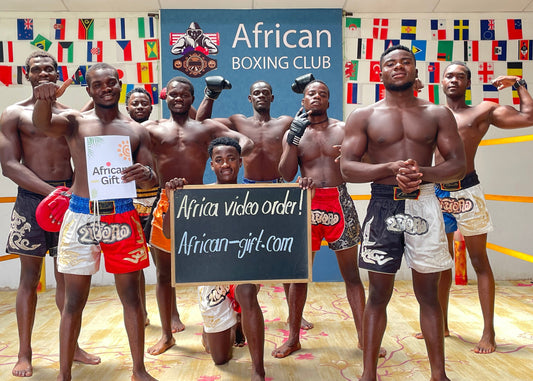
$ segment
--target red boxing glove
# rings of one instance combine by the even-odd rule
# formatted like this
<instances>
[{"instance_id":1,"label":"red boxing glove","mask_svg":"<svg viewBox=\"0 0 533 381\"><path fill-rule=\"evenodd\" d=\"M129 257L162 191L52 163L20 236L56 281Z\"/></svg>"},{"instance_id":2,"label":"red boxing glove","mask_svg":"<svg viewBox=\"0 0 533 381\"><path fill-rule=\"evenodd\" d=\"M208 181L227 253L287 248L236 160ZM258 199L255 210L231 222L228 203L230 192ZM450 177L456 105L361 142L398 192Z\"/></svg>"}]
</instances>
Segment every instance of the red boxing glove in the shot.
<instances>
[{"instance_id":1,"label":"red boxing glove","mask_svg":"<svg viewBox=\"0 0 533 381\"><path fill-rule=\"evenodd\" d=\"M71 192L69 192L69 188L62 186L58 187L51 193L41 201L36 210L36 218L39 225L44 230L52 232L58 232L60 229L64 215L69 206Z\"/></svg>"}]
</instances>

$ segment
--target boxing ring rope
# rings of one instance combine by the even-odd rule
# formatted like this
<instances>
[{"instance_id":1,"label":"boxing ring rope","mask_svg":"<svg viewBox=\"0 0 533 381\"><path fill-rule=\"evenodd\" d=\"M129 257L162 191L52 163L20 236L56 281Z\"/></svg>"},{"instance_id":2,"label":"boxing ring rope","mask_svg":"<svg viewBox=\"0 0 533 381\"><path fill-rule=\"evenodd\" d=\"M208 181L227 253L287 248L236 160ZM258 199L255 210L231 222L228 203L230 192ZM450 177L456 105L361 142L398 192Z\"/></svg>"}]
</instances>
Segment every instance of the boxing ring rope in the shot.
<instances>
[{"instance_id":1,"label":"boxing ring rope","mask_svg":"<svg viewBox=\"0 0 533 381\"><path fill-rule=\"evenodd\" d=\"M525 135L520 136L492 139L488 139L480 141L480 146L496 145L522 142L533 141L533 135ZM487 248L519 259L533 263L533 255L524 253L487 242ZM510 202L533 203L533 197L527 196L513 196L501 195L485 194L486 200L497 201ZM17 197L0 197L0 203L14 203ZM351 195L352 200L370 200L370 195ZM9 254L0 256L0 262L16 258L18 258L18 255ZM321 245L328 245L324 240Z\"/></svg>"}]
</instances>

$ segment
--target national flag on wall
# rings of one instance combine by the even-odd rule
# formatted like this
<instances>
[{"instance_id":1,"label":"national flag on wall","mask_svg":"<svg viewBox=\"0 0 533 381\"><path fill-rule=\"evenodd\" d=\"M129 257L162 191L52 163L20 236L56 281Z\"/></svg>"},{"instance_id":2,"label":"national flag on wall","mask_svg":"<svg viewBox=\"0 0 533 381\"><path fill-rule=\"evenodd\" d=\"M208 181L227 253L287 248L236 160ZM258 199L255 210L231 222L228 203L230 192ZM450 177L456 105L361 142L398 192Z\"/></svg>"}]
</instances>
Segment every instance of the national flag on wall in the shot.
<instances>
[{"instance_id":1,"label":"national flag on wall","mask_svg":"<svg viewBox=\"0 0 533 381\"><path fill-rule=\"evenodd\" d=\"M154 38L155 36L155 25L154 18L152 17L139 17L138 20L138 37L141 38Z\"/></svg>"},{"instance_id":2,"label":"national flag on wall","mask_svg":"<svg viewBox=\"0 0 533 381\"><path fill-rule=\"evenodd\" d=\"M379 39L383 40L387 39L389 21L388 19L378 18L374 18L373 23L373 38L375 39Z\"/></svg>"},{"instance_id":3,"label":"national flag on wall","mask_svg":"<svg viewBox=\"0 0 533 381\"><path fill-rule=\"evenodd\" d=\"M68 69L67 66L61 65L59 67L58 65L58 70L59 78L58 76L59 81L63 82L69 79Z\"/></svg>"},{"instance_id":4,"label":"national flag on wall","mask_svg":"<svg viewBox=\"0 0 533 381\"><path fill-rule=\"evenodd\" d=\"M398 39L388 39L384 41L384 50L388 49L390 47L395 45L399 45L400 44L400 40Z\"/></svg>"},{"instance_id":5,"label":"national flag on wall","mask_svg":"<svg viewBox=\"0 0 533 381\"><path fill-rule=\"evenodd\" d=\"M13 62L13 42L11 41L0 41L0 62Z\"/></svg>"},{"instance_id":6,"label":"national flag on wall","mask_svg":"<svg viewBox=\"0 0 533 381\"><path fill-rule=\"evenodd\" d=\"M57 61L60 62L65 62L72 63L73 61L73 51L74 43L71 41L60 41L59 43L58 41L58 46Z\"/></svg>"},{"instance_id":7,"label":"national flag on wall","mask_svg":"<svg viewBox=\"0 0 533 381\"><path fill-rule=\"evenodd\" d=\"M380 75L381 70L380 67L380 62L378 61L371 61L370 64L370 68L369 81L372 82L381 82Z\"/></svg>"},{"instance_id":8,"label":"national flag on wall","mask_svg":"<svg viewBox=\"0 0 533 381\"><path fill-rule=\"evenodd\" d=\"M145 84L144 86L146 90L150 93L152 100L152 104L158 104L159 99L159 95L158 84Z\"/></svg>"},{"instance_id":9,"label":"national flag on wall","mask_svg":"<svg viewBox=\"0 0 533 381\"><path fill-rule=\"evenodd\" d=\"M444 19L432 19L431 22L431 27L432 39L435 40L446 40L446 20Z\"/></svg>"},{"instance_id":10,"label":"national flag on wall","mask_svg":"<svg viewBox=\"0 0 533 381\"><path fill-rule=\"evenodd\" d=\"M361 35L361 18L359 18L347 17L345 20L346 36L353 37L360 37Z\"/></svg>"},{"instance_id":11,"label":"national flag on wall","mask_svg":"<svg viewBox=\"0 0 533 381\"><path fill-rule=\"evenodd\" d=\"M114 65L117 70L119 78L122 82L127 82L126 69L126 67L122 64L116 64Z\"/></svg>"},{"instance_id":12,"label":"national flag on wall","mask_svg":"<svg viewBox=\"0 0 533 381\"><path fill-rule=\"evenodd\" d=\"M64 40L65 38L66 19L64 18L54 18L56 19L51 19L52 37L53 39L58 40Z\"/></svg>"},{"instance_id":13,"label":"national flag on wall","mask_svg":"<svg viewBox=\"0 0 533 381\"><path fill-rule=\"evenodd\" d=\"M347 97L346 102L349 104L357 104L358 102L358 84L356 83L347 83Z\"/></svg>"},{"instance_id":14,"label":"national flag on wall","mask_svg":"<svg viewBox=\"0 0 533 381\"><path fill-rule=\"evenodd\" d=\"M83 40L90 40L94 39L94 19L79 19L78 28L78 39Z\"/></svg>"},{"instance_id":15,"label":"national flag on wall","mask_svg":"<svg viewBox=\"0 0 533 381\"><path fill-rule=\"evenodd\" d=\"M465 101L466 105L467 105L471 106L472 104L471 87L469 87L466 89L465 96Z\"/></svg>"},{"instance_id":16,"label":"national flag on wall","mask_svg":"<svg viewBox=\"0 0 533 381\"><path fill-rule=\"evenodd\" d=\"M507 40L500 40L498 41L493 41L492 44L492 60L502 61L506 61Z\"/></svg>"},{"instance_id":17,"label":"national flag on wall","mask_svg":"<svg viewBox=\"0 0 533 381\"><path fill-rule=\"evenodd\" d=\"M134 89L135 85L133 84L124 84L123 82L119 101L119 103L123 103L123 105L126 101L126 96L130 91Z\"/></svg>"},{"instance_id":18,"label":"national flag on wall","mask_svg":"<svg viewBox=\"0 0 533 381\"><path fill-rule=\"evenodd\" d=\"M428 82L431 83L440 83L440 63L438 62L429 62L428 65L428 69L429 77Z\"/></svg>"},{"instance_id":19,"label":"national flag on wall","mask_svg":"<svg viewBox=\"0 0 533 381\"><path fill-rule=\"evenodd\" d=\"M20 85L24 84L24 82L26 74L26 67L24 66L17 66L16 69L16 73L13 73L13 77L15 78L15 82L13 82ZM15 77L16 75L16 79Z\"/></svg>"},{"instance_id":20,"label":"national flag on wall","mask_svg":"<svg viewBox=\"0 0 533 381\"><path fill-rule=\"evenodd\" d=\"M375 85L375 102L385 98L385 88L383 84L381 83Z\"/></svg>"},{"instance_id":21,"label":"national flag on wall","mask_svg":"<svg viewBox=\"0 0 533 381\"><path fill-rule=\"evenodd\" d=\"M357 59L364 59L371 60L373 57L373 39L367 38L359 38L357 44Z\"/></svg>"},{"instance_id":22,"label":"national flag on wall","mask_svg":"<svg viewBox=\"0 0 533 381\"><path fill-rule=\"evenodd\" d=\"M480 20L480 39L483 40L494 40L495 38L495 20L493 19L488 19L484 20Z\"/></svg>"},{"instance_id":23,"label":"national flag on wall","mask_svg":"<svg viewBox=\"0 0 533 381\"><path fill-rule=\"evenodd\" d=\"M158 60L159 58L159 40L157 39L152 39L148 40L144 40L144 44L145 58L147 61L150 60Z\"/></svg>"},{"instance_id":24,"label":"national flag on wall","mask_svg":"<svg viewBox=\"0 0 533 381\"><path fill-rule=\"evenodd\" d=\"M13 82L12 70L12 66L0 65L0 83L4 84L6 86L10 86Z\"/></svg>"},{"instance_id":25,"label":"national flag on wall","mask_svg":"<svg viewBox=\"0 0 533 381\"><path fill-rule=\"evenodd\" d=\"M87 86L86 77L86 73L88 69L91 66L85 65L79 65L74 74L72 75L73 83L76 84L83 86Z\"/></svg>"},{"instance_id":26,"label":"national flag on wall","mask_svg":"<svg viewBox=\"0 0 533 381\"><path fill-rule=\"evenodd\" d=\"M497 103L499 103L499 94L497 88L491 84L484 84L483 87L483 100L485 101L489 101Z\"/></svg>"},{"instance_id":27,"label":"national flag on wall","mask_svg":"<svg viewBox=\"0 0 533 381\"><path fill-rule=\"evenodd\" d=\"M426 51L427 41L425 40L412 40L411 45L411 50L413 53L417 61L425 61L426 59Z\"/></svg>"},{"instance_id":28,"label":"national flag on wall","mask_svg":"<svg viewBox=\"0 0 533 381\"><path fill-rule=\"evenodd\" d=\"M454 40L468 40L469 38L469 20L454 20Z\"/></svg>"},{"instance_id":29,"label":"national flag on wall","mask_svg":"<svg viewBox=\"0 0 533 381\"><path fill-rule=\"evenodd\" d=\"M522 62L507 62L507 75L512 76L516 76L522 78L523 76L523 66ZM520 99L518 95L518 91L513 88L512 89L513 104L520 104Z\"/></svg>"},{"instance_id":30,"label":"national flag on wall","mask_svg":"<svg viewBox=\"0 0 533 381\"><path fill-rule=\"evenodd\" d=\"M359 61L355 60L350 60L352 61L347 61L345 64L345 78L350 79L348 80L356 81L358 72Z\"/></svg>"},{"instance_id":31,"label":"national flag on wall","mask_svg":"<svg viewBox=\"0 0 533 381\"><path fill-rule=\"evenodd\" d=\"M521 39L523 38L522 27L522 20L520 19L508 19L507 21L508 33L508 39Z\"/></svg>"},{"instance_id":32,"label":"national flag on wall","mask_svg":"<svg viewBox=\"0 0 533 381\"><path fill-rule=\"evenodd\" d=\"M17 35L18 40L32 40L34 39L33 34L34 29L33 28L33 19L31 18L24 18L22 19L17 19Z\"/></svg>"},{"instance_id":33,"label":"national flag on wall","mask_svg":"<svg viewBox=\"0 0 533 381\"><path fill-rule=\"evenodd\" d=\"M532 60L533 58L532 50L533 48L533 40L521 40L520 39L518 48L519 50L518 54L519 60Z\"/></svg>"},{"instance_id":34,"label":"national flag on wall","mask_svg":"<svg viewBox=\"0 0 533 381\"><path fill-rule=\"evenodd\" d=\"M153 77L153 66L151 62L141 62L137 63L137 72L138 82L141 83L152 83L154 82Z\"/></svg>"},{"instance_id":35,"label":"national flag on wall","mask_svg":"<svg viewBox=\"0 0 533 381\"><path fill-rule=\"evenodd\" d=\"M131 40L117 40L117 60L120 61L132 61L132 47Z\"/></svg>"},{"instance_id":36,"label":"national flag on wall","mask_svg":"<svg viewBox=\"0 0 533 381\"><path fill-rule=\"evenodd\" d=\"M438 105L439 103L440 105L439 94L439 85L437 84L431 84L433 85L428 85L428 100L433 103Z\"/></svg>"},{"instance_id":37,"label":"national flag on wall","mask_svg":"<svg viewBox=\"0 0 533 381\"><path fill-rule=\"evenodd\" d=\"M103 41L88 41L87 44L87 62L102 62L103 58Z\"/></svg>"},{"instance_id":38,"label":"national flag on wall","mask_svg":"<svg viewBox=\"0 0 533 381\"><path fill-rule=\"evenodd\" d=\"M477 41L464 41L464 61L479 61L479 41L475 40Z\"/></svg>"},{"instance_id":39,"label":"national flag on wall","mask_svg":"<svg viewBox=\"0 0 533 381\"><path fill-rule=\"evenodd\" d=\"M52 42L40 34L38 34L38 35L34 40L29 43L32 45L33 45L38 48L43 50L48 51L51 46Z\"/></svg>"},{"instance_id":40,"label":"national flag on wall","mask_svg":"<svg viewBox=\"0 0 533 381\"><path fill-rule=\"evenodd\" d=\"M453 53L453 41L438 41L437 56L437 60L440 61L452 61Z\"/></svg>"},{"instance_id":41,"label":"national flag on wall","mask_svg":"<svg viewBox=\"0 0 533 381\"><path fill-rule=\"evenodd\" d=\"M415 40L416 38L416 28L417 20L415 19L402 19L401 24L401 39Z\"/></svg>"},{"instance_id":42,"label":"national flag on wall","mask_svg":"<svg viewBox=\"0 0 533 381\"><path fill-rule=\"evenodd\" d=\"M125 18L109 18L109 27L110 39L115 40L119 39L122 40L126 38Z\"/></svg>"},{"instance_id":43,"label":"national flag on wall","mask_svg":"<svg viewBox=\"0 0 533 381\"><path fill-rule=\"evenodd\" d=\"M478 77L480 82L485 83L491 83L494 78L494 67L493 63L489 62L483 62L478 64Z\"/></svg>"}]
</instances>

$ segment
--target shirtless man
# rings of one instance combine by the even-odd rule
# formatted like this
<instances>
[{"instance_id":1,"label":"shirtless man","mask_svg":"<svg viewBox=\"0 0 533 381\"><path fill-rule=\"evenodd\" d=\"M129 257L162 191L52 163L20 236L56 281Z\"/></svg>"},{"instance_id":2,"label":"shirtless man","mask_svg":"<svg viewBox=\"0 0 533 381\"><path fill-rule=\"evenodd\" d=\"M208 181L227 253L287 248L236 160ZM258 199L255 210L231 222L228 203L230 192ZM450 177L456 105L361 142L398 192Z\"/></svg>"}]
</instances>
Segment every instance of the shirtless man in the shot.
<instances>
[{"instance_id":1,"label":"shirtless man","mask_svg":"<svg viewBox=\"0 0 533 381\"><path fill-rule=\"evenodd\" d=\"M147 188L155 184L156 179L150 168L152 160L149 148L150 142L148 132L140 125L121 113L118 106L121 84L116 69L104 63L97 63L87 71L87 92L94 101L95 109L83 114L72 110L57 114L52 114L52 106L56 99L57 85L47 82L34 87L35 102L33 120L38 129L50 136L58 138L65 137L71 154L75 169L71 200L61 228L58 253L58 271L65 273L65 305L62 312L60 327L60 369L57 381L72 380L71 370L75 345L81 326L82 313L89 294L91 277L99 268L101 249L104 253L107 271L114 273L117 291L124 309L124 320L133 362L132 380L155 380L144 368L144 323L143 308L139 291L140 271L149 265L148 251L138 216L130 199L100 200L97 205L89 199L89 193L85 145L85 137L105 135L120 135L129 137L134 164L124 170L122 178L124 182L136 181L137 185ZM116 224L121 226L120 233L112 240L104 240L100 230ZM87 231L88 239L82 240L81 235Z\"/></svg>"},{"instance_id":2,"label":"shirtless man","mask_svg":"<svg viewBox=\"0 0 533 381\"><path fill-rule=\"evenodd\" d=\"M302 110L297 114L283 140L283 151L278 169L286 181L292 181L296 175L299 166L302 176L313 179L316 190L311 206L312 212L312 245L313 257L320 248L322 239L326 239L331 249L335 251L340 270L345 282L347 296L354 319L360 345L362 341L362 321L365 304L365 294L363 285L360 279L357 264L357 245L360 240L360 229L356 211L341 174L339 164L336 160L339 151L333 146L340 145L344 137L344 123L328 117L327 112L329 105L329 89L325 83L315 80L307 84L303 93ZM300 324L307 294L307 283L294 283L289 286L289 339L282 345L273 351L272 355L277 358L283 358L300 349L301 345L299 340ZM336 223L331 225L322 224L325 215L338 217Z\"/></svg>"},{"instance_id":3,"label":"shirtless man","mask_svg":"<svg viewBox=\"0 0 533 381\"><path fill-rule=\"evenodd\" d=\"M453 234L458 227L464 237L466 246L477 277L478 292L484 323L482 337L474 349L475 353L486 354L494 352L496 348L494 324L495 283L493 274L486 251L487 233L493 229L485 201L484 194L475 171L475 157L479 144L491 125L505 129L533 126L533 100L526 87L525 81L516 76L500 76L493 81L493 85L500 90L512 86L517 90L520 100L520 111L511 106L500 105L494 102L484 101L476 106L467 106L465 99L466 89L470 86L471 72L464 62L453 62L445 69L442 81L442 87L446 96L447 106L453 113L457 122L460 135L465 147L466 159L466 176L460 183L448 184L438 184L437 195L440 199L445 222L449 249L452 259L454 254ZM439 288L439 295L444 315L444 336L449 336L448 320L447 315L450 289L452 281L452 269L442 272ZM471 200L473 207L468 212L450 213L459 199ZM441 161L441 157L437 155L437 164ZM420 333L415 337L424 338Z\"/></svg>"},{"instance_id":4,"label":"shirtless man","mask_svg":"<svg viewBox=\"0 0 533 381\"><path fill-rule=\"evenodd\" d=\"M242 311L242 325L245 334L248 339L248 348L252 361L252 370L251 381L265 381L264 356L264 320L262 311L257 299L257 295L261 286L257 284L240 284L238 285L210 285L198 287L198 296L200 309L204 324L202 338L202 343L216 365L221 365L226 363L231 359L237 324L237 309ZM208 150L211 161L211 167L216 177L216 184L237 184L237 178L242 162L240 145L233 139L226 137L221 137L213 140L210 144ZM171 190L181 189L187 183L185 179L175 178L166 183L165 190L168 195ZM170 236L170 217L168 213L164 217L165 236ZM232 299L236 300L238 304L236 309Z\"/></svg>"},{"instance_id":5,"label":"shirtless man","mask_svg":"<svg viewBox=\"0 0 533 381\"><path fill-rule=\"evenodd\" d=\"M441 271L451 268L453 263L448 253L442 216L432 183L455 181L462 178L465 172L465 154L452 113L444 107L438 106L414 96L413 87L417 74L415 58L410 49L396 44L385 51L380 58L381 78L386 90L386 97L375 104L355 110L349 116L346 122L346 133L341 149L340 167L345 181L358 183L373 182L371 197L363 227L363 239L359 261L359 266L369 271L369 295L364 314L363 363L364 370L360 381L377 380L378 353L387 322L386 308L393 292L395 273L399 270L404 252L407 264L412 270L413 286L420 308L420 318L430 364L432 381L446 381L442 313L438 297L438 284ZM435 148L439 149L444 159L439 165L431 166Z\"/></svg>"},{"instance_id":6,"label":"shirtless man","mask_svg":"<svg viewBox=\"0 0 533 381\"><path fill-rule=\"evenodd\" d=\"M8 239L6 252L19 255L21 271L16 303L17 323L19 334L19 347L18 360L12 371L14 377L29 377L33 375L31 337L35 317L37 298L37 288L40 277L43 260L47 251L54 257L54 271L56 282L56 305L61 313L64 303L64 276L57 271L56 261L58 233L45 232L36 222L35 211L40 201L54 190L56 186L70 186L73 172L70 163L70 153L65 139L49 137L36 129L32 122L32 111L36 100L33 96L6 108L0 119L0 158L3 174L19 186L17 198L11 218L11 229ZM26 78L33 87L45 82L55 83L58 78L56 59L47 52L38 51L31 54L26 61ZM89 354L79 348L76 343L74 361L90 364L100 364L100 358ZM64 111L69 108L55 101L52 107L55 114Z\"/></svg>"},{"instance_id":7,"label":"shirtless man","mask_svg":"<svg viewBox=\"0 0 533 381\"><path fill-rule=\"evenodd\" d=\"M189 110L194 100L194 88L190 81L183 77L175 77L170 80L167 86L167 105L171 114L170 118L152 122L144 123L150 134L152 150L160 187L164 187L167 181L174 178L186 178L189 184L202 184L204 172L208 157L207 149L210 143L215 137L226 136L237 139L243 150L243 156L248 154L253 146L251 140L237 132L230 130L222 124L208 119L201 122L189 118ZM157 279L156 294L161 321L162 335L159 341L147 350L149 354L156 355L164 352L175 344L171 326L171 301L174 294L171 284L171 241L164 236L162 229L162 216L168 208L168 202L166 195L162 193L153 212L153 218L149 236L157 270Z\"/></svg>"},{"instance_id":8,"label":"shirtless man","mask_svg":"<svg viewBox=\"0 0 533 381\"><path fill-rule=\"evenodd\" d=\"M254 149L249 155L243 158L244 170L243 183L278 183L283 181L278 168L283 148L282 140L292 121L292 117L284 116L273 118L270 114L271 103L275 100L271 85L267 81L258 80L251 85L248 100L251 104L253 109L253 116L247 117L241 114L236 114L226 118L214 118L230 128L237 131L250 138L254 143ZM203 117L210 117L215 98L205 97L197 113ZM307 330L313 328L313 324L307 321L302 316L301 328ZM288 302L289 297L289 284L283 284ZM206 85L210 87L210 81Z\"/></svg>"}]
</instances>

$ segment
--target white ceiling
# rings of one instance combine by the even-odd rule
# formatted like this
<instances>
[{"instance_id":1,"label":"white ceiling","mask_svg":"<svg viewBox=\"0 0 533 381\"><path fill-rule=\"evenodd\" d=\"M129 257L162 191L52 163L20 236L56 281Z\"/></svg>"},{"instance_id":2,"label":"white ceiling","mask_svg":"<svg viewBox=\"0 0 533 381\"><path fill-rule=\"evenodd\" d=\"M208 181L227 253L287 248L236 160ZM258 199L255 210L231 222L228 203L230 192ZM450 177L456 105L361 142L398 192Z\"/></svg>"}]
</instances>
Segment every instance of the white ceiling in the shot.
<instances>
[{"instance_id":1,"label":"white ceiling","mask_svg":"<svg viewBox=\"0 0 533 381\"><path fill-rule=\"evenodd\" d=\"M161 9L224 9L307 8L341 8L348 12L357 13L455 13L459 12L470 13L519 12L533 12L533 0L400 0L293 0L289 1L285 0L232 0L228 1L214 0L189 1L178 0L22 0L0 0L0 11L27 12L75 12L91 11L106 12L155 12Z\"/></svg>"}]
</instances>

